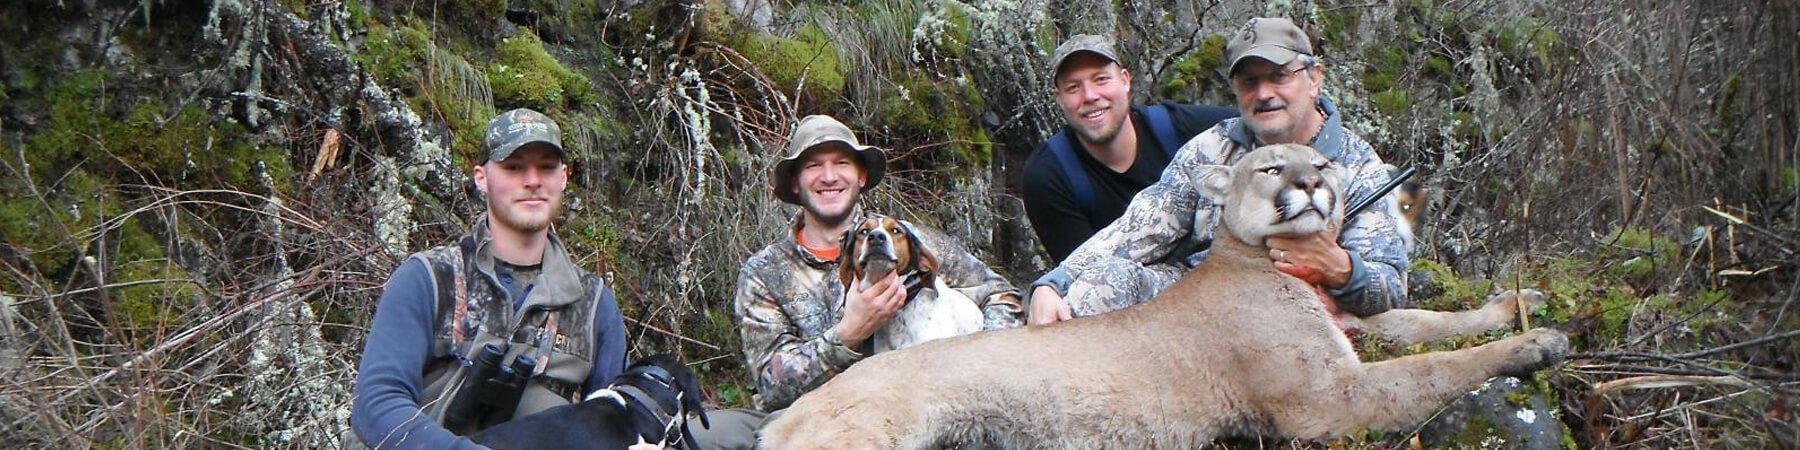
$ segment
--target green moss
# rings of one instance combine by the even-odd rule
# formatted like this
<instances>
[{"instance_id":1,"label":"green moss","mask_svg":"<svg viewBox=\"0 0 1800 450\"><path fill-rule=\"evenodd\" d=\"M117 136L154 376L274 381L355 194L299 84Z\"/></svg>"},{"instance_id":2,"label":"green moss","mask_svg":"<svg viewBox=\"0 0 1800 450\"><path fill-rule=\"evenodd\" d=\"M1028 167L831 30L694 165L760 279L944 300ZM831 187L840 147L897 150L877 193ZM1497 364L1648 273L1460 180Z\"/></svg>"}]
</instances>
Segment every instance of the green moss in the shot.
<instances>
[{"instance_id":1,"label":"green moss","mask_svg":"<svg viewBox=\"0 0 1800 450\"><path fill-rule=\"evenodd\" d=\"M1214 89L1216 84L1222 85L1223 79L1220 75L1222 68L1223 49L1227 41L1226 35L1214 33L1208 36L1201 41L1196 49L1170 65L1168 75L1164 77L1162 89L1165 97L1174 98L1181 98L1188 88L1193 87L1202 90Z\"/></svg>"},{"instance_id":2,"label":"green moss","mask_svg":"<svg viewBox=\"0 0 1800 450\"><path fill-rule=\"evenodd\" d=\"M1324 49L1341 48L1350 48L1349 44L1360 22L1360 14L1361 8L1321 8L1317 14L1320 29L1319 38Z\"/></svg>"},{"instance_id":3,"label":"green moss","mask_svg":"<svg viewBox=\"0 0 1800 450\"><path fill-rule=\"evenodd\" d=\"M167 328L181 313L196 305L200 293L193 284L184 280L188 277L182 269L165 258L160 243L134 219L127 219L122 223L115 238L118 242L112 271L114 283L147 282L162 281L115 289L111 294L120 324L134 328Z\"/></svg>"},{"instance_id":4,"label":"green moss","mask_svg":"<svg viewBox=\"0 0 1800 450\"><path fill-rule=\"evenodd\" d=\"M1361 77L1362 85L1370 92L1382 92L1389 91L1395 88L1404 69L1409 66L1408 55L1403 45L1391 45L1372 50L1368 56L1368 65Z\"/></svg>"},{"instance_id":5,"label":"green moss","mask_svg":"<svg viewBox=\"0 0 1800 450\"><path fill-rule=\"evenodd\" d=\"M1502 26L1498 34L1498 49L1507 57L1519 62L1534 61L1541 67L1548 67L1551 62L1551 54L1560 40L1559 35L1541 20L1533 18L1523 18Z\"/></svg>"},{"instance_id":6,"label":"green moss","mask_svg":"<svg viewBox=\"0 0 1800 450\"><path fill-rule=\"evenodd\" d=\"M952 80L933 80L919 75L899 75L892 89L884 89L877 108L879 118L892 129L892 133L905 136L917 136L919 141L951 143L941 148L951 151L949 155L957 165L951 167L977 167L985 165L991 156L991 140L975 125L971 117L982 108L979 95L972 86L959 84Z\"/></svg>"},{"instance_id":7,"label":"green moss","mask_svg":"<svg viewBox=\"0 0 1800 450\"><path fill-rule=\"evenodd\" d=\"M1445 311L1468 309L1479 306L1495 285L1492 280L1468 279L1460 277L1450 268L1436 261L1425 259L1414 259L1409 270L1426 274L1438 295L1432 298L1420 300L1422 307L1426 309Z\"/></svg>"},{"instance_id":8,"label":"green moss","mask_svg":"<svg viewBox=\"0 0 1800 450\"><path fill-rule=\"evenodd\" d=\"M97 133L101 127L109 122L98 112L111 99L104 94L107 78L103 71L91 70L78 72L52 86L49 92L49 101L51 105L51 124L27 141L25 156L27 162L32 166L34 178L44 178L57 175L57 170L63 168L79 150L93 145L91 136Z\"/></svg>"},{"instance_id":9,"label":"green moss","mask_svg":"<svg viewBox=\"0 0 1800 450\"><path fill-rule=\"evenodd\" d=\"M1476 416L1457 431L1443 438L1436 444L1449 448L1496 448L1496 442L1509 442L1515 438L1506 434L1500 429L1486 416Z\"/></svg>"},{"instance_id":10,"label":"green moss","mask_svg":"<svg viewBox=\"0 0 1800 450\"><path fill-rule=\"evenodd\" d=\"M837 47L818 25L806 25L792 38L743 33L727 44L761 69L784 94L799 91L802 104L820 105L838 100L842 95L845 84L845 77L839 66Z\"/></svg>"},{"instance_id":11,"label":"green moss","mask_svg":"<svg viewBox=\"0 0 1800 450\"><path fill-rule=\"evenodd\" d=\"M1632 277L1646 277L1653 276L1660 272L1670 270L1679 256L1680 248L1673 241L1659 237L1646 230L1635 228L1629 228L1615 231L1604 240L1613 244L1596 248L1595 258L1604 261L1613 262L1610 272L1617 275Z\"/></svg>"},{"instance_id":12,"label":"green moss","mask_svg":"<svg viewBox=\"0 0 1800 450\"><path fill-rule=\"evenodd\" d=\"M351 30L356 30L365 29L365 21L368 16L367 8L358 0L344 0L344 5L347 17L345 23L346 27Z\"/></svg>"},{"instance_id":13,"label":"green moss","mask_svg":"<svg viewBox=\"0 0 1800 450\"><path fill-rule=\"evenodd\" d=\"M540 38L528 29L503 40L496 48L497 60L488 70L488 77L497 108L503 110L521 107L547 110L554 105L580 106L590 104L598 100L598 96L587 77L571 70L546 51Z\"/></svg>"},{"instance_id":14,"label":"green moss","mask_svg":"<svg viewBox=\"0 0 1800 450\"><path fill-rule=\"evenodd\" d=\"M1743 82L1742 74L1734 74L1725 82L1720 94L1715 111L1718 127L1729 130L1734 129L1739 121L1738 101ZM1727 150L1731 146L1725 146Z\"/></svg>"},{"instance_id":15,"label":"green moss","mask_svg":"<svg viewBox=\"0 0 1800 450\"><path fill-rule=\"evenodd\" d=\"M425 66L425 57L431 39L426 27L415 18L408 16L403 22L391 28L377 22L370 25L361 49L352 55L353 59L379 81L390 86L412 86L420 75L419 69Z\"/></svg>"},{"instance_id":16,"label":"green moss","mask_svg":"<svg viewBox=\"0 0 1800 450\"><path fill-rule=\"evenodd\" d=\"M471 19L477 22L492 22L503 17L508 0L442 0L432 5L442 8L440 14L456 18Z\"/></svg>"},{"instance_id":17,"label":"green moss","mask_svg":"<svg viewBox=\"0 0 1800 450\"><path fill-rule=\"evenodd\" d=\"M1405 115L1410 105L1408 98L1408 94L1406 90L1397 88L1377 93L1372 98L1372 102L1375 106L1377 110L1391 118L1397 118Z\"/></svg>"},{"instance_id":18,"label":"green moss","mask_svg":"<svg viewBox=\"0 0 1800 450\"><path fill-rule=\"evenodd\" d=\"M135 99L131 102L113 100L105 90L106 76L99 72L81 72L51 88L52 113L49 124L27 142L27 160L32 165L34 178L41 180L61 178L79 159L95 162L81 166L102 177L188 188L228 187L250 189L258 187L255 166L261 161L281 186L291 169L281 148L253 146L247 139L248 130L229 120L215 122L214 116L194 102L170 114L167 107L153 99ZM114 109L128 105L130 109L118 114Z\"/></svg>"},{"instance_id":19,"label":"green moss","mask_svg":"<svg viewBox=\"0 0 1800 450\"><path fill-rule=\"evenodd\" d=\"M1449 79L1454 75L1451 62L1448 58L1435 54L1428 57L1424 63L1424 72L1425 76L1437 79Z\"/></svg>"},{"instance_id":20,"label":"green moss","mask_svg":"<svg viewBox=\"0 0 1800 450\"><path fill-rule=\"evenodd\" d=\"M1778 188L1790 192L1800 191L1800 170L1791 167L1781 170Z\"/></svg>"}]
</instances>

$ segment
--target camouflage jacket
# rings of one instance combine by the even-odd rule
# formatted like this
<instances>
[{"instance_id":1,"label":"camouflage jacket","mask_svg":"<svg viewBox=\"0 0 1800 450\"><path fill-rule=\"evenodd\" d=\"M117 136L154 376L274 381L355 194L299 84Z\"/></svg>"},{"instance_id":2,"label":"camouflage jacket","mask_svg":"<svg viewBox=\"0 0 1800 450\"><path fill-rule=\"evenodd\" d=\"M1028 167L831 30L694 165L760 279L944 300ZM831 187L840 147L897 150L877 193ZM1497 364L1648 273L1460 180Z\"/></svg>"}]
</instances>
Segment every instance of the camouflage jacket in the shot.
<instances>
[{"instance_id":1,"label":"camouflage jacket","mask_svg":"<svg viewBox=\"0 0 1800 450\"><path fill-rule=\"evenodd\" d=\"M1076 291L1107 295L1081 295L1069 300L1077 315L1106 312L1148 300L1203 260L1219 222L1222 203L1201 193L1197 180L1200 165L1230 165L1254 148L1256 140L1242 120L1233 117L1185 143L1157 183L1140 192L1120 218L1078 247L1064 263L1034 285L1050 285L1067 295L1072 284L1098 287ZM1362 317L1406 305L1406 271L1410 238L1402 228L1394 199L1388 195L1348 222L1338 241L1351 254L1352 276L1346 285L1330 292L1343 309ZM1333 104L1321 96L1317 105L1327 118L1311 145L1342 168L1340 186L1348 186L1347 203L1369 196L1391 177L1371 145L1342 127L1341 116Z\"/></svg>"},{"instance_id":2,"label":"camouflage jacket","mask_svg":"<svg viewBox=\"0 0 1800 450\"><path fill-rule=\"evenodd\" d=\"M733 307L738 318L747 366L759 393L752 400L757 409L768 411L784 408L802 394L813 389L868 355L866 349L846 348L834 327L843 317L844 291L837 277L838 261L817 259L794 238L802 223L799 219L783 239L762 249L741 266ZM985 329L1011 328L1022 324L1023 310L1017 290L951 238L930 227L914 225L919 237L940 260L940 274L948 285L980 303L985 317ZM862 215L860 211L852 215L853 222Z\"/></svg>"}]
</instances>

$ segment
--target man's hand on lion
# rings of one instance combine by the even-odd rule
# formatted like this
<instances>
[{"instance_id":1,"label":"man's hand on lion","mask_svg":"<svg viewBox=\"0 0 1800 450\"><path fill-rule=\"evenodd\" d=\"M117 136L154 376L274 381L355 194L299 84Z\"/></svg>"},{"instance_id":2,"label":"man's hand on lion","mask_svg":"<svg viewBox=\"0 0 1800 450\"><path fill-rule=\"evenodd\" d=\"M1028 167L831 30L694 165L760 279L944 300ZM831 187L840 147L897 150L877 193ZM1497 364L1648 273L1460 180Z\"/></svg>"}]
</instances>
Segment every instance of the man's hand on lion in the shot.
<instances>
[{"instance_id":1,"label":"man's hand on lion","mask_svg":"<svg viewBox=\"0 0 1800 450\"><path fill-rule=\"evenodd\" d=\"M1270 248L1269 255L1278 270L1314 285L1332 289L1340 288L1349 282L1352 266L1348 252L1335 242L1335 233L1327 232L1293 236L1269 236L1264 243Z\"/></svg>"},{"instance_id":2,"label":"man's hand on lion","mask_svg":"<svg viewBox=\"0 0 1800 450\"><path fill-rule=\"evenodd\" d=\"M1054 323L1072 318L1072 309L1064 297L1060 295L1051 286L1038 286L1033 292L1029 304L1028 319L1028 325L1037 325Z\"/></svg>"},{"instance_id":3,"label":"man's hand on lion","mask_svg":"<svg viewBox=\"0 0 1800 450\"><path fill-rule=\"evenodd\" d=\"M837 326L839 337L846 346L853 349L858 348L877 330L890 321L906 302L904 286L895 273L890 272L887 276L871 284L867 290L860 289L864 283L859 279L844 287L846 296L844 317Z\"/></svg>"}]
</instances>

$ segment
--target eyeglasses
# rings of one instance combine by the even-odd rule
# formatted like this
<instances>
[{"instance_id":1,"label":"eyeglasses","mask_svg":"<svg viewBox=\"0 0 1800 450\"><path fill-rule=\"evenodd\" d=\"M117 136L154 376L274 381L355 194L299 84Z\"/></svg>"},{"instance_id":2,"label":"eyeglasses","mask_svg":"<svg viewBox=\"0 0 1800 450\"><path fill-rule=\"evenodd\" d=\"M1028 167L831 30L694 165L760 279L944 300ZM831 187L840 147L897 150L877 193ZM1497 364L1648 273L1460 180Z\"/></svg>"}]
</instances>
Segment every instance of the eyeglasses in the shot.
<instances>
[{"instance_id":1,"label":"eyeglasses","mask_svg":"<svg viewBox=\"0 0 1800 450\"><path fill-rule=\"evenodd\" d=\"M1284 87L1292 84L1301 77L1295 75L1312 67L1304 64L1300 67L1292 69L1282 67L1265 74L1255 75L1240 74L1232 77L1233 86L1240 90L1247 91L1256 89L1263 83Z\"/></svg>"}]
</instances>

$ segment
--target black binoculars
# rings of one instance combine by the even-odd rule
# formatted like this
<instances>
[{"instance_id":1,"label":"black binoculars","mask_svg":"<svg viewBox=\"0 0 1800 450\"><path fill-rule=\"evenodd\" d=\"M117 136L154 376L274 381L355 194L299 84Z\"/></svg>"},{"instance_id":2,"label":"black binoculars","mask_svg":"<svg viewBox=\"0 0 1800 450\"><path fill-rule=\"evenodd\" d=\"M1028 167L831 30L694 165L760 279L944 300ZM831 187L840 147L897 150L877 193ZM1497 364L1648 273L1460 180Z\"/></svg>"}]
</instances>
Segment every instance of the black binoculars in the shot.
<instances>
[{"instance_id":1,"label":"black binoculars","mask_svg":"<svg viewBox=\"0 0 1800 450\"><path fill-rule=\"evenodd\" d=\"M524 390L536 367L537 358L522 354L515 358L509 366L501 364L511 343L505 348L489 343L473 358L465 376L445 412L444 425L448 430L458 435L468 435L509 420L514 415Z\"/></svg>"}]
</instances>

